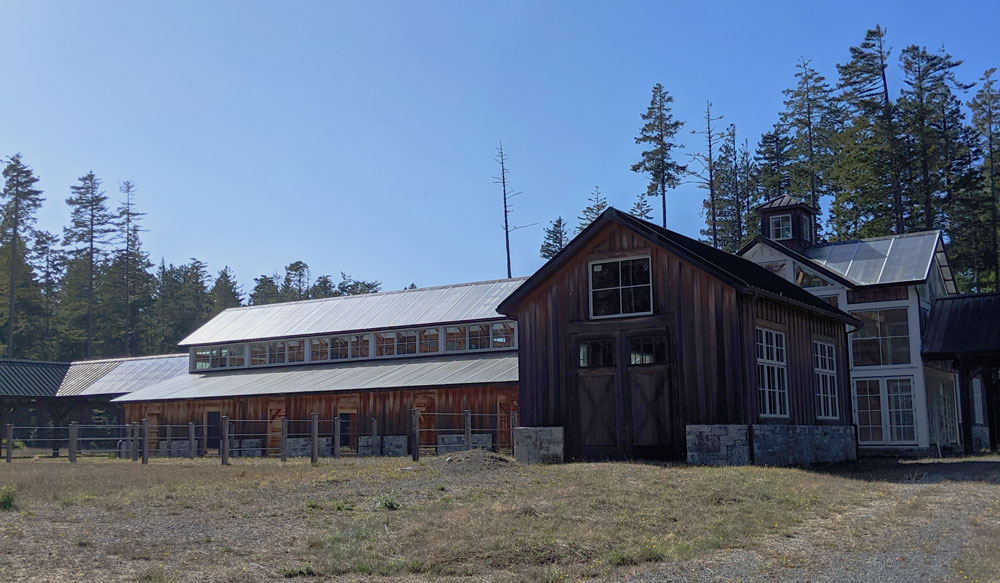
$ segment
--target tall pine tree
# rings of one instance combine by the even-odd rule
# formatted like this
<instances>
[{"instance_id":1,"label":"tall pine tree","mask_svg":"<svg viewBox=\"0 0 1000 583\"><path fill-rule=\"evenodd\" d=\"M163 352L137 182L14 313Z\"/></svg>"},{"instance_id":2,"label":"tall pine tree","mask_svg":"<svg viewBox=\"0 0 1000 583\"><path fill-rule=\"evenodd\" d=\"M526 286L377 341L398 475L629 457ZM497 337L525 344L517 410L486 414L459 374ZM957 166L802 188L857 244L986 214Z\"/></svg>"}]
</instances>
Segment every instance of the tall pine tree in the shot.
<instances>
[{"instance_id":1,"label":"tall pine tree","mask_svg":"<svg viewBox=\"0 0 1000 583\"><path fill-rule=\"evenodd\" d=\"M671 110L671 104L674 100L660 83L653 85L651 101L646 113L641 115L641 119L645 122L635 140L636 144L649 148L642 151L640 161L631 166L632 171L648 175L650 180L647 189L647 195L661 197L663 227L667 227L666 202L666 190L674 188L680 183L680 178L687 170L686 166L680 164L673 159L674 150L684 147L675 141L676 135L684 123L674 119Z\"/></svg>"},{"instance_id":2,"label":"tall pine tree","mask_svg":"<svg viewBox=\"0 0 1000 583\"><path fill-rule=\"evenodd\" d=\"M550 223L550 226L544 229L544 239L540 248L540 256L545 259L551 259L568 244L569 240L566 223L560 215Z\"/></svg>"},{"instance_id":3,"label":"tall pine tree","mask_svg":"<svg viewBox=\"0 0 1000 583\"><path fill-rule=\"evenodd\" d=\"M588 199L589 205L585 207L578 219L579 222L576 231L577 234L583 231L607 209L608 205L607 200L600 191L599 187L595 185L594 189Z\"/></svg>"},{"instance_id":4,"label":"tall pine tree","mask_svg":"<svg viewBox=\"0 0 1000 583\"><path fill-rule=\"evenodd\" d=\"M3 171L4 183L2 194L3 205L2 240L8 251L8 318L4 326L6 330L6 355L9 359L14 356L14 342L17 325L16 317L18 309L16 304L17 292L22 277L31 277L31 271L24 269L25 244L33 232L32 228L37 218L37 212L44 200L41 196L42 191L35 187L38 179L23 161L20 152L7 158L7 164Z\"/></svg>"}]
</instances>

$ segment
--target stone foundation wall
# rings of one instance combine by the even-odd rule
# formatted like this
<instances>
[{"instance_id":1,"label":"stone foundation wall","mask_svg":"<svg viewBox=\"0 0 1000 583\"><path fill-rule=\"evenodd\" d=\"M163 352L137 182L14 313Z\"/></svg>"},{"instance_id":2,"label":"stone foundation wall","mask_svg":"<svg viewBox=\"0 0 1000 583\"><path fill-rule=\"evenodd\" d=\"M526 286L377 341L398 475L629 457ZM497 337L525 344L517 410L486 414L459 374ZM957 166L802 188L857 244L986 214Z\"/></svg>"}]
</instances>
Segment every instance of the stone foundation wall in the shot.
<instances>
[{"instance_id":1,"label":"stone foundation wall","mask_svg":"<svg viewBox=\"0 0 1000 583\"><path fill-rule=\"evenodd\" d=\"M461 451L465 450L465 438L464 434L442 434L437 436L437 445L436 452L439 454ZM478 433L473 433L471 437L472 445L472 449L492 449L492 434Z\"/></svg>"},{"instance_id":2,"label":"stone foundation wall","mask_svg":"<svg viewBox=\"0 0 1000 583\"><path fill-rule=\"evenodd\" d=\"M746 425L687 425L686 431L687 462L694 465L741 465L750 463L781 466L836 462L857 459L853 426L773 425L753 425L752 429Z\"/></svg>"},{"instance_id":3,"label":"stone foundation wall","mask_svg":"<svg viewBox=\"0 0 1000 583\"><path fill-rule=\"evenodd\" d=\"M773 465L780 466L847 461L857 460L857 451L853 426L777 425L753 425L754 462L759 465Z\"/></svg>"},{"instance_id":4,"label":"stone foundation wall","mask_svg":"<svg viewBox=\"0 0 1000 583\"><path fill-rule=\"evenodd\" d=\"M160 457L188 457L190 452L190 440L175 440L167 441L163 440L159 441ZM126 440L124 448L127 456L130 451Z\"/></svg>"},{"instance_id":5,"label":"stone foundation wall","mask_svg":"<svg viewBox=\"0 0 1000 583\"><path fill-rule=\"evenodd\" d=\"M358 437L358 451L357 453L359 457L367 457L379 455L386 456L406 456L408 453L408 436L402 435L395 435L379 436L379 450L373 447L374 442L371 435L362 435Z\"/></svg>"},{"instance_id":6,"label":"stone foundation wall","mask_svg":"<svg viewBox=\"0 0 1000 583\"><path fill-rule=\"evenodd\" d=\"M520 463L560 463L564 461L564 427L517 427L513 429L514 451L514 456Z\"/></svg>"},{"instance_id":7,"label":"stone foundation wall","mask_svg":"<svg viewBox=\"0 0 1000 583\"><path fill-rule=\"evenodd\" d=\"M748 425L686 425L686 438L687 460L689 464L717 466L732 465L744 465L750 463Z\"/></svg>"},{"instance_id":8,"label":"stone foundation wall","mask_svg":"<svg viewBox=\"0 0 1000 583\"><path fill-rule=\"evenodd\" d=\"M972 441L973 451L990 450L989 428L988 426L974 425L972 427Z\"/></svg>"}]
</instances>

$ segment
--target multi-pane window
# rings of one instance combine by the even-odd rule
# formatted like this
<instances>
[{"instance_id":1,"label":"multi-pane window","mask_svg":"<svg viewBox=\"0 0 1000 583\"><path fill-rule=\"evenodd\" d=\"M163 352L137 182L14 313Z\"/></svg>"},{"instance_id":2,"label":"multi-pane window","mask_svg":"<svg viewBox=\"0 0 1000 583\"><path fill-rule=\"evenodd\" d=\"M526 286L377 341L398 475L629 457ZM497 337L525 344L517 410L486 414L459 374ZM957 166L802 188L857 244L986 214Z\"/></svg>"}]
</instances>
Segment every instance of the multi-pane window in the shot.
<instances>
[{"instance_id":1,"label":"multi-pane window","mask_svg":"<svg viewBox=\"0 0 1000 583\"><path fill-rule=\"evenodd\" d=\"M468 350L482 350L490 348L490 326L486 324L469 325L468 332Z\"/></svg>"},{"instance_id":2,"label":"multi-pane window","mask_svg":"<svg viewBox=\"0 0 1000 583\"><path fill-rule=\"evenodd\" d=\"M401 331L396 333L396 345L397 355L415 354L417 351L417 331Z\"/></svg>"},{"instance_id":3,"label":"multi-pane window","mask_svg":"<svg viewBox=\"0 0 1000 583\"><path fill-rule=\"evenodd\" d=\"M357 335L349 336L350 348L350 358L368 358L370 355L369 334L361 334Z\"/></svg>"},{"instance_id":4,"label":"multi-pane window","mask_svg":"<svg viewBox=\"0 0 1000 583\"><path fill-rule=\"evenodd\" d=\"M432 328L428 329L422 330L419 333L419 353L434 353L439 352L440 348L439 339L439 330L436 328Z\"/></svg>"},{"instance_id":5,"label":"multi-pane window","mask_svg":"<svg viewBox=\"0 0 1000 583\"><path fill-rule=\"evenodd\" d=\"M590 291L591 317L597 318L602 317L652 314L652 299L650 261L649 257L595 262L590 265Z\"/></svg>"},{"instance_id":6,"label":"multi-pane window","mask_svg":"<svg viewBox=\"0 0 1000 583\"><path fill-rule=\"evenodd\" d=\"M245 356L244 345L233 345L225 348L228 358L228 367L243 367L245 363Z\"/></svg>"},{"instance_id":7,"label":"multi-pane window","mask_svg":"<svg viewBox=\"0 0 1000 583\"><path fill-rule=\"evenodd\" d=\"M268 356L268 364L284 364L286 361L286 342L272 342L267 344Z\"/></svg>"},{"instance_id":8,"label":"multi-pane window","mask_svg":"<svg viewBox=\"0 0 1000 583\"><path fill-rule=\"evenodd\" d=\"M797 285L804 288L828 287L833 285L831 282L819 276L810 273L802 269L797 264L795 267L795 280Z\"/></svg>"},{"instance_id":9,"label":"multi-pane window","mask_svg":"<svg viewBox=\"0 0 1000 583\"><path fill-rule=\"evenodd\" d=\"M196 350L194 354L194 369L199 370L207 369L211 368L211 349L202 349L200 350Z\"/></svg>"},{"instance_id":10,"label":"multi-pane window","mask_svg":"<svg viewBox=\"0 0 1000 583\"><path fill-rule=\"evenodd\" d=\"M304 362L305 358L305 340L291 340L286 342L287 350L287 362L291 363L298 362Z\"/></svg>"},{"instance_id":11,"label":"multi-pane window","mask_svg":"<svg viewBox=\"0 0 1000 583\"><path fill-rule=\"evenodd\" d=\"M978 425L985 425L984 404L984 396L982 383L979 378L975 378L972 382L973 403L974 413L974 423Z\"/></svg>"},{"instance_id":12,"label":"multi-pane window","mask_svg":"<svg viewBox=\"0 0 1000 583\"><path fill-rule=\"evenodd\" d=\"M250 345L250 366L259 366L267 364L267 345L263 343L254 343Z\"/></svg>"},{"instance_id":13,"label":"multi-pane window","mask_svg":"<svg viewBox=\"0 0 1000 583\"><path fill-rule=\"evenodd\" d=\"M879 379L862 379L855 382L855 389L857 405L859 441L863 443L877 443L884 441L882 411L882 400Z\"/></svg>"},{"instance_id":14,"label":"multi-pane window","mask_svg":"<svg viewBox=\"0 0 1000 583\"><path fill-rule=\"evenodd\" d=\"M889 429L891 441L902 442L911 442L916 440L915 431L915 419L913 407L912 381L908 378L899 378L895 379L886 379L886 385L889 408Z\"/></svg>"},{"instance_id":15,"label":"multi-pane window","mask_svg":"<svg viewBox=\"0 0 1000 583\"><path fill-rule=\"evenodd\" d=\"M493 324L491 332L492 340L492 348L498 349L507 348L512 348L514 345L514 325L505 321L504 323Z\"/></svg>"},{"instance_id":16,"label":"multi-pane window","mask_svg":"<svg viewBox=\"0 0 1000 583\"><path fill-rule=\"evenodd\" d=\"M663 364L667 363L666 339L662 337L639 337L629 339L630 365L640 365Z\"/></svg>"},{"instance_id":17,"label":"multi-pane window","mask_svg":"<svg viewBox=\"0 0 1000 583\"><path fill-rule=\"evenodd\" d=\"M804 240L812 242L812 234L813 228L812 219L808 215L804 215L801 222L802 224L802 236Z\"/></svg>"},{"instance_id":18,"label":"multi-pane window","mask_svg":"<svg viewBox=\"0 0 1000 583\"><path fill-rule=\"evenodd\" d=\"M852 333L852 350L854 366L870 366L907 364L911 363L907 316L907 308L900 308L869 310L852 312L853 315L863 322L863 328Z\"/></svg>"},{"instance_id":19,"label":"multi-pane window","mask_svg":"<svg viewBox=\"0 0 1000 583\"><path fill-rule=\"evenodd\" d=\"M770 218L770 238L773 240L786 240L792 238L792 224L791 215L778 215Z\"/></svg>"},{"instance_id":20,"label":"multi-pane window","mask_svg":"<svg viewBox=\"0 0 1000 583\"><path fill-rule=\"evenodd\" d=\"M838 404L835 350L835 345L826 342L814 341L813 346L814 373L817 401L817 417L831 419L839 418L839 408Z\"/></svg>"},{"instance_id":21,"label":"multi-pane window","mask_svg":"<svg viewBox=\"0 0 1000 583\"><path fill-rule=\"evenodd\" d=\"M454 351L462 351L467 350L468 344L468 327L464 326L450 326L445 328L445 350L449 352Z\"/></svg>"},{"instance_id":22,"label":"multi-pane window","mask_svg":"<svg viewBox=\"0 0 1000 583\"><path fill-rule=\"evenodd\" d=\"M614 366L614 343L612 339L598 339L579 343L579 368L610 367Z\"/></svg>"},{"instance_id":23,"label":"multi-pane window","mask_svg":"<svg viewBox=\"0 0 1000 583\"><path fill-rule=\"evenodd\" d=\"M335 337L330 339L330 358L333 360L341 360L349 358L349 339L346 337Z\"/></svg>"},{"instance_id":24,"label":"multi-pane window","mask_svg":"<svg viewBox=\"0 0 1000 583\"><path fill-rule=\"evenodd\" d=\"M396 334L393 332L387 332L383 333L375 333L375 356L391 356L395 354L395 350Z\"/></svg>"},{"instance_id":25,"label":"multi-pane window","mask_svg":"<svg viewBox=\"0 0 1000 583\"><path fill-rule=\"evenodd\" d=\"M330 359L330 338L314 338L310 340L310 360L313 362L318 362L325 361Z\"/></svg>"},{"instance_id":26,"label":"multi-pane window","mask_svg":"<svg viewBox=\"0 0 1000 583\"><path fill-rule=\"evenodd\" d=\"M757 374L760 405L759 410L761 416L788 416L788 395L785 338L784 333L766 328L758 327L756 333Z\"/></svg>"}]
</instances>

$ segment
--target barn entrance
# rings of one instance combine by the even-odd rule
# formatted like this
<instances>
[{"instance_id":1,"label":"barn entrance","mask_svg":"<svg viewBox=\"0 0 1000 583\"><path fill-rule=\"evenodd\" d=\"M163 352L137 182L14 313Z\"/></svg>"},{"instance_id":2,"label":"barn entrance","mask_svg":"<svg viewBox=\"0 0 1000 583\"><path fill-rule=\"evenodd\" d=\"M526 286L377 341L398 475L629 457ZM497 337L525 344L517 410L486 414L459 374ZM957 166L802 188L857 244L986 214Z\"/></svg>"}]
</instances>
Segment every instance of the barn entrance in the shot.
<instances>
[{"instance_id":1,"label":"barn entrance","mask_svg":"<svg viewBox=\"0 0 1000 583\"><path fill-rule=\"evenodd\" d=\"M601 337L579 335L572 338L578 353L574 376L575 386L571 400L577 421L576 428L567 434L567 448L571 456L602 458L670 458L680 454L680 444L676 443L671 403L674 373L670 335L666 329L652 331L618 332Z\"/></svg>"}]
</instances>

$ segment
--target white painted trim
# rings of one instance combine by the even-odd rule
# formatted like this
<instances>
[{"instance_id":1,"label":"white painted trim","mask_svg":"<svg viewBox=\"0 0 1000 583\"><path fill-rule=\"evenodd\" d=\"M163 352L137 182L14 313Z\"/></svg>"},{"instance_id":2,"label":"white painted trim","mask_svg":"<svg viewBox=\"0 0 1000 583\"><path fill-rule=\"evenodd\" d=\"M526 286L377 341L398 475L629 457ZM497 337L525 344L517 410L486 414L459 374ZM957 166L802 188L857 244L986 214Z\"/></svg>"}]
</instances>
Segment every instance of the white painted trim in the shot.
<instances>
[{"instance_id":1,"label":"white painted trim","mask_svg":"<svg viewBox=\"0 0 1000 583\"><path fill-rule=\"evenodd\" d=\"M616 258L590 260L587 265L588 279L588 288L587 286L589 317L592 320L598 320L629 317L649 315L653 314L653 304L655 299L653 295L652 276L652 263L650 255L638 255ZM619 307L621 310L621 290L627 287L643 287L641 286L621 286L620 263L624 261L636 260L634 259L646 259L649 263L650 311L612 314L600 316L595 316L593 310L593 284L592 280L593 272L592 268L594 264L617 262L619 263L619 286L616 288L602 288L596 291L619 289Z\"/></svg>"}]
</instances>

